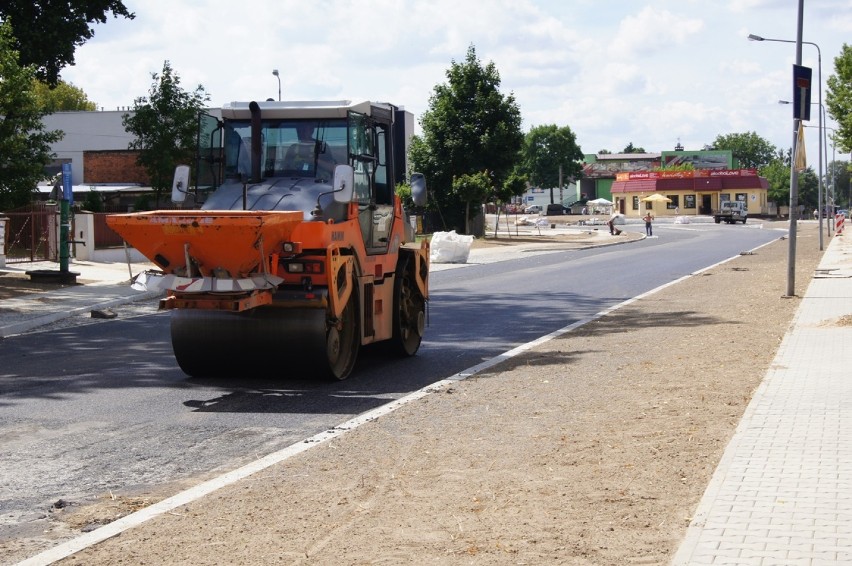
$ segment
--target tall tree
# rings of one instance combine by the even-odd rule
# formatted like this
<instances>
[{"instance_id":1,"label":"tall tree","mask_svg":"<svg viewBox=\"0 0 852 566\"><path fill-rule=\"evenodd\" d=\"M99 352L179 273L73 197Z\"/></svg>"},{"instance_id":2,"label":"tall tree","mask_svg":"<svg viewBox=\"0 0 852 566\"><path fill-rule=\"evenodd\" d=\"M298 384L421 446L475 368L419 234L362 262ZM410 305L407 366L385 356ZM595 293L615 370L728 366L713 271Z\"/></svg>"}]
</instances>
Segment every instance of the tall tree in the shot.
<instances>
[{"instance_id":1,"label":"tall tree","mask_svg":"<svg viewBox=\"0 0 852 566\"><path fill-rule=\"evenodd\" d=\"M774 159L759 169L759 174L768 180L769 186L767 193L768 200L775 203L779 206L785 206L789 204L790 196L790 166L781 159ZM812 167L809 167L798 175L798 204L806 210L818 206L818 178Z\"/></svg>"},{"instance_id":2,"label":"tall tree","mask_svg":"<svg viewBox=\"0 0 852 566\"><path fill-rule=\"evenodd\" d=\"M499 92L500 76L493 62L482 66L476 55L475 49L471 44L463 63L453 61L446 75L449 83L436 86L430 98L429 109L421 116L422 135L413 139L410 151L411 163L429 179L432 204L438 208L446 229L452 228L462 232L468 220L465 214L466 204L453 189L453 179L487 170L493 184L499 187L515 166L523 140L520 111L512 94L505 96ZM480 207L473 207L469 213L472 218L481 212Z\"/></svg>"},{"instance_id":3,"label":"tall tree","mask_svg":"<svg viewBox=\"0 0 852 566\"><path fill-rule=\"evenodd\" d=\"M804 207L805 211L818 208L819 204L819 183L818 176L812 167L808 167L798 175L798 204Z\"/></svg>"},{"instance_id":4,"label":"tall tree","mask_svg":"<svg viewBox=\"0 0 852 566\"><path fill-rule=\"evenodd\" d=\"M848 208L852 202L852 177L852 173L849 168L849 162L833 160L829 164L827 178L833 185L833 193L836 203L844 208Z\"/></svg>"},{"instance_id":5,"label":"tall tree","mask_svg":"<svg viewBox=\"0 0 852 566\"><path fill-rule=\"evenodd\" d=\"M568 126L560 128L554 124L532 127L525 137L523 146L521 150L521 168L527 174L531 185L550 189L551 204L554 202L553 188L560 186L560 181L564 183L566 179L570 181L579 178L582 174L582 161L584 156L576 141L576 136Z\"/></svg>"},{"instance_id":6,"label":"tall tree","mask_svg":"<svg viewBox=\"0 0 852 566\"><path fill-rule=\"evenodd\" d=\"M71 84L60 80L55 88L50 88L47 84L36 79L33 79L33 91L39 106L45 113L49 114L61 111L95 111L97 108L94 102L89 101L85 93L79 88Z\"/></svg>"},{"instance_id":7,"label":"tall tree","mask_svg":"<svg viewBox=\"0 0 852 566\"><path fill-rule=\"evenodd\" d=\"M826 104L827 112L839 125L833 138L839 149L845 153L852 151L852 47L844 43L840 54L834 60L835 73L827 79Z\"/></svg>"},{"instance_id":8,"label":"tall tree","mask_svg":"<svg viewBox=\"0 0 852 566\"><path fill-rule=\"evenodd\" d=\"M46 131L42 119L45 113L40 107L32 89L33 85L34 70L30 67L21 67L18 62L18 54L13 47L12 27L3 22L0 26L0 211L29 204L38 182L45 179L44 168L52 159L51 144L62 139L64 133L58 130Z\"/></svg>"},{"instance_id":9,"label":"tall tree","mask_svg":"<svg viewBox=\"0 0 852 566\"><path fill-rule=\"evenodd\" d=\"M121 0L72 0L58 1L4 0L0 5L0 20L11 23L14 37L13 47L19 52L21 66L32 66L38 78L52 86L57 85L62 68L74 64L75 49L96 34L89 24L106 22L107 14L111 12L114 17L135 18L135 14L128 11Z\"/></svg>"},{"instance_id":10,"label":"tall tree","mask_svg":"<svg viewBox=\"0 0 852 566\"><path fill-rule=\"evenodd\" d=\"M767 179L769 185L767 193L767 197L769 201L774 202L779 206L789 205L790 173L789 161L785 162L783 159L774 159L770 162L759 169L759 174Z\"/></svg>"},{"instance_id":11,"label":"tall tree","mask_svg":"<svg viewBox=\"0 0 852 566\"><path fill-rule=\"evenodd\" d=\"M775 157L777 147L753 132L735 133L717 136L713 144L713 149L720 150L731 150L734 158L737 159L741 168L759 168L769 164Z\"/></svg>"},{"instance_id":12,"label":"tall tree","mask_svg":"<svg viewBox=\"0 0 852 566\"><path fill-rule=\"evenodd\" d=\"M163 191L170 190L176 165L191 162L195 151L198 115L209 98L203 86L198 85L193 92L184 91L180 86L180 80L168 61L165 61L161 74L152 73L153 84L150 88L148 97L140 97L134 100L133 112L122 115L122 122L126 130L136 137L129 145L129 149L141 150L137 162L148 172L158 205Z\"/></svg>"},{"instance_id":13,"label":"tall tree","mask_svg":"<svg viewBox=\"0 0 852 566\"><path fill-rule=\"evenodd\" d=\"M494 187L494 196L500 205L512 202L514 197L521 197L526 191L529 186L525 175L516 170L509 174L502 184Z\"/></svg>"},{"instance_id":14,"label":"tall tree","mask_svg":"<svg viewBox=\"0 0 852 566\"><path fill-rule=\"evenodd\" d=\"M494 235L497 236L497 228L500 224L500 215L504 208L503 205L512 201L514 197L521 197L527 189L528 183L526 179L526 175L521 174L516 167L516 170L509 174L502 185L495 186L493 190L493 195L498 204L497 211L497 219L494 226Z\"/></svg>"},{"instance_id":15,"label":"tall tree","mask_svg":"<svg viewBox=\"0 0 852 566\"><path fill-rule=\"evenodd\" d=\"M633 153L646 153L645 149L641 147L635 147L632 142L629 142L627 146L623 149L622 153L628 154Z\"/></svg>"},{"instance_id":16,"label":"tall tree","mask_svg":"<svg viewBox=\"0 0 852 566\"><path fill-rule=\"evenodd\" d=\"M466 234L470 234L470 216L469 209L473 206L483 203L492 192L492 188L491 181L487 172L483 171L470 174L464 174L453 179L452 190L454 194L465 206L465 213L466 223L464 229Z\"/></svg>"}]
</instances>

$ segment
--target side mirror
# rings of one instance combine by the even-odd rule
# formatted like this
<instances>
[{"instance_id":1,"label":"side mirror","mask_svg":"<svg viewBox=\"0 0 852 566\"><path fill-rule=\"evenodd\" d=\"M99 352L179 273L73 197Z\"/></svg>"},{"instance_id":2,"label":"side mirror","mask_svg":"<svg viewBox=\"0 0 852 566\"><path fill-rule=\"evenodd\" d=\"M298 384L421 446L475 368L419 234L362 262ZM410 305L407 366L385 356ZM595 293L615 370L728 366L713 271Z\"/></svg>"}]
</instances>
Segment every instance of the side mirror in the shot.
<instances>
[{"instance_id":1,"label":"side mirror","mask_svg":"<svg viewBox=\"0 0 852 566\"><path fill-rule=\"evenodd\" d=\"M354 193L354 170L352 166L348 165L337 165L334 170L333 181L333 194L335 202L343 203L347 203L351 201Z\"/></svg>"},{"instance_id":2,"label":"side mirror","mask_svg":"<svg viewBox=\"0 0 852 566\"><path fill-rule=\"evenodd\" d=\"M171 199L174 203L183 203L189 188L189 183L190 167L187 165L178 165L176 168L172 186Z\"/></svg>"},{"instance_id":3,"label":"side mirror","mask_svg":"<svg viewBox=\"0 0 852 566\"><path fill-rule=\"evenodd\" d=\"M413 201L416 206L424 206L427 202L427 193L425 177L422 173L412 173L410 181L412 202Z\"/></svg>"}]
</instances>

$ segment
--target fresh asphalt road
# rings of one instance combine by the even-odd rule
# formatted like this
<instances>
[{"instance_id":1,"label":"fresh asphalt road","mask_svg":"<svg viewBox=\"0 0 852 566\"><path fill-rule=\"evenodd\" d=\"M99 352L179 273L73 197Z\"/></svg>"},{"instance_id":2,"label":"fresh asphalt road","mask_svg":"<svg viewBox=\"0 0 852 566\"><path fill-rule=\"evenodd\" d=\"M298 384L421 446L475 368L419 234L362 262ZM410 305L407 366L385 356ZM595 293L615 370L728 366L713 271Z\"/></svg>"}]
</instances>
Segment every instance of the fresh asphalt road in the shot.
<instances>
[{"instance_id":1,"label":"fresh asphalt road","mask_svg":"<svg viewBox=\"0 0 852 566\"><path fill-rule=\"evenodd\" d=\"M591 249L528 254L506 261L436 271L432 274L429 325L420 352L413 359L385 359L377 349L363 348L354 374L344 382L318 382L307 377L310 360L284 360L275 368L250 368L226 380L190 379L179 370L170 347L168 313L156 313L83 326L61 328L4 339L0 352L0 478L0 539L38 535L46 510L59 499L81 505L107 493L135 495L178 481L190 482L226 471L333 427L353 417L545 335L590 318L601 311L708 266L784 236L786 231L764 228L755 222L747 225L655 225L656 237L628 244ZM239 344L234 345L234 356L240 356Z\"/></svg>"}]
</instances>

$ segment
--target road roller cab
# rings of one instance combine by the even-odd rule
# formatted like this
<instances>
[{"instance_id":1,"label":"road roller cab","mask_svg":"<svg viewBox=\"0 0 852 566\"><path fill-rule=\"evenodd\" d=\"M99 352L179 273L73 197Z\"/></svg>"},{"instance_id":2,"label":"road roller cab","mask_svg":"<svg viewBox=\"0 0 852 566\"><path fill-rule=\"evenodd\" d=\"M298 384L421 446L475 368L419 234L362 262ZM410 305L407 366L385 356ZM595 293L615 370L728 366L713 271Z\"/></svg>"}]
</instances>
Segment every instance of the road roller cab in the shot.
<instances>
[{"instance_id":1,"label":"road roller cab","mask_svg":"<svg viewBox=\"0 0 852 566\"><path fill-rule=\"evenodd\" d=\"M298 102L235 102L200 116L197 160L194 167L178 166L171 194L181 209L110 215L107 224L160 268L140 275L134 283L137 287L162 289L161 308L172 310L171 335L174 353L182 370L192 376L231 374L251 366L282 368L290 353L300 357L299 371L343 380L352 372L360 346L384 341L392 352L407 356L416 354L424 332L428 295L429 249L427 241L418 242L394 187L410 181L415 206L426 204L426 181L420 173L404 179L406 150L413 128L412 115L390 104L364 101Z\"/></svg>"}]
</instances>

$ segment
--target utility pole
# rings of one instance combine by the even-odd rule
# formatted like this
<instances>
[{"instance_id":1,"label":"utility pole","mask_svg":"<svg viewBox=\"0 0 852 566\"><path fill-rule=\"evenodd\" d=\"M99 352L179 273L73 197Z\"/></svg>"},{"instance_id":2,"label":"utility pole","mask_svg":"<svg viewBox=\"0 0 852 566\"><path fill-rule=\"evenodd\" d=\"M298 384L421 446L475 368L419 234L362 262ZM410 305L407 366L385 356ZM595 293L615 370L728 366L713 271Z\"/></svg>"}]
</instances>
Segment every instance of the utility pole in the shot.
<instances>
[{"instance_id":1,"label":"utility pole","mask_svg":"<svg viewBox=\"0 0 852 566\"><path fill-rule=\"evenodd\" d=\"M798 173L795 162L801 121L798 117L794 117L793 124L793 159L791 163L790 202L790 223L788 237L788 264L786 297L795 297L795 264L797 232L798 198ZM803 6L805 0L798 0L797 34L795 63L796 67L800 67L802 59ZM794 81L794 94L796 94L796 86Z\"/></svg>"}]
</instances>

